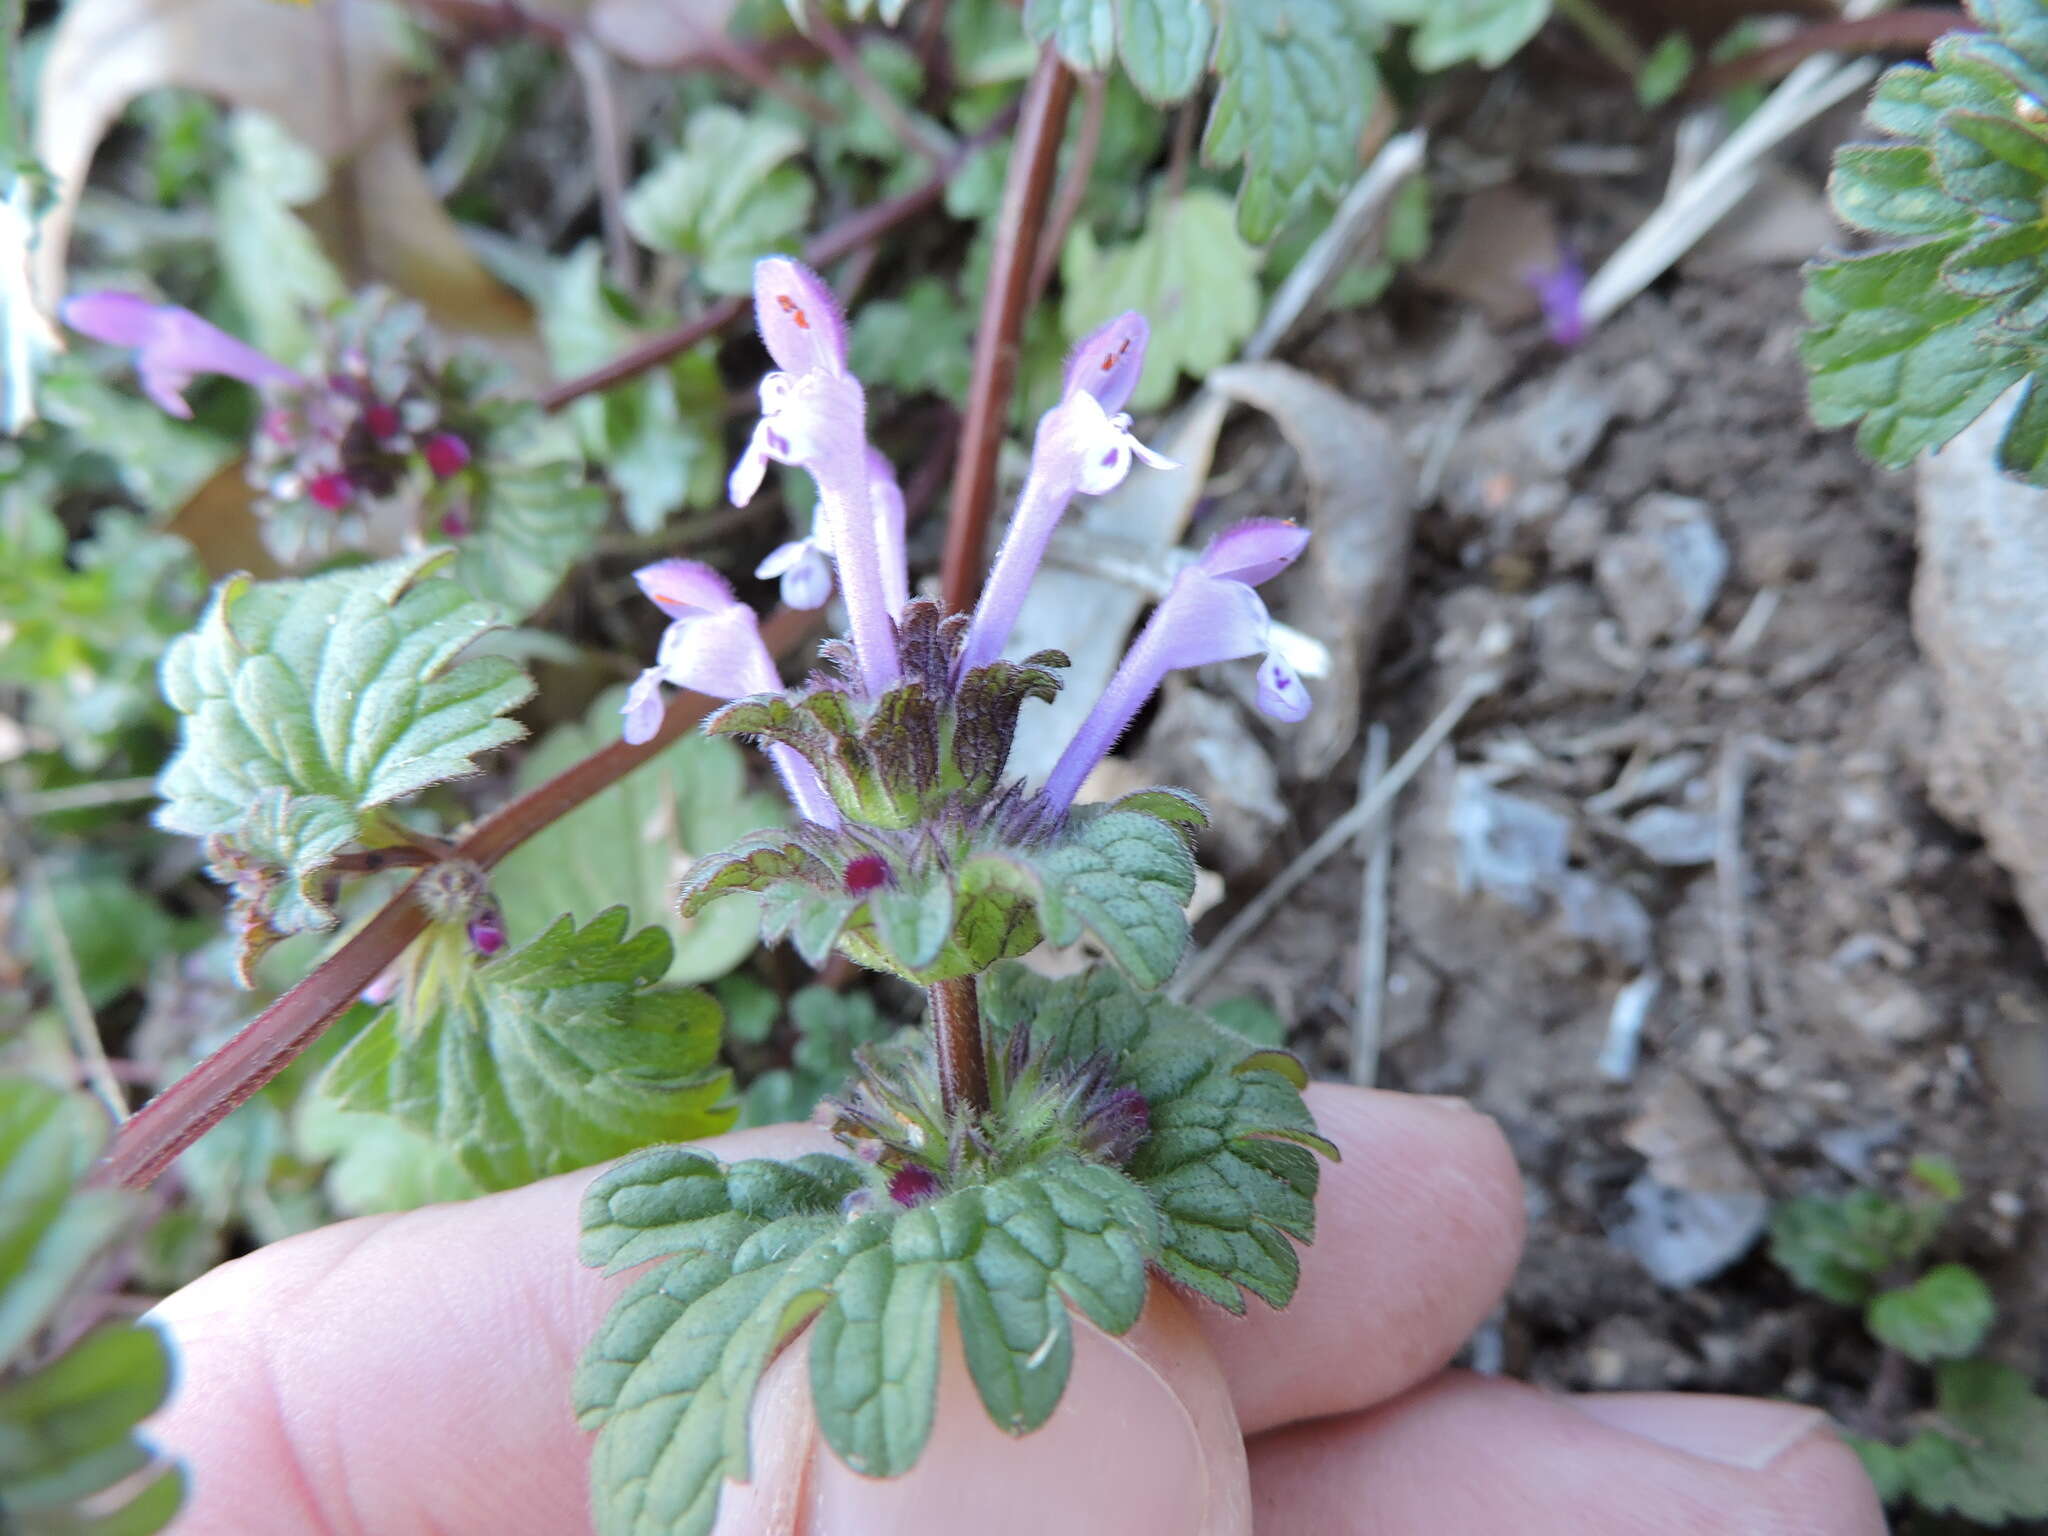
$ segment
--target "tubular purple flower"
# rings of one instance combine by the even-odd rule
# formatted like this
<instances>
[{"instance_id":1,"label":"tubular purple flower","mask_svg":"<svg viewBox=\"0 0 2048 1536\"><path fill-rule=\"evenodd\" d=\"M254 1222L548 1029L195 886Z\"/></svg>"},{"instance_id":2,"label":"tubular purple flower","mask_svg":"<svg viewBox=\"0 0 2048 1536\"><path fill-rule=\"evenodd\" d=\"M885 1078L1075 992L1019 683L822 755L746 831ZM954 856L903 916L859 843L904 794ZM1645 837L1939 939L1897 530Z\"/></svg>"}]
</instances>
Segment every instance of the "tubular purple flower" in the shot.
<instances>
[{"instance_id":1,"label":"tubular purple flower","mask_svg":"<svg viewBox=\"0 0 2048 1536\"><path fill-rule=\"evenodd\" d=\"M157 406L176 418L189 419L193 413L181 394L196 374L223 374L258 388L275 383L303 382L299 374L180 306L155 303L131 293L108 290L74 296L64 302L60 312L66 326L92 339L133 350L142 389Z\"/></svg>"},{"instance_id":2,"label":"tubular purple flower","mask_svg":"<svg viewBox=\"0 0 2048 1536\"><path fill-rule=\"evenodd\" d=\"M1175 465L1137 441L1129 430L1130 418L1120 412L1141 374L1149 331L1145 318L1134 311L1121 314L1083 340L1066 364L1064 395L1061 402L1040 419L1027 480L977 606L959 663L962 674L996 660L1006 643L1057 523L1076 492L1099 496L1115 488L1127 476L1133 456L1158 469Z\"/></svg>"},{"instance_id":3,"label":"tubular purple flower","mask_svg":"<svg viewBox=\"0 0 2048 1536\"><path fill-rule=\"evenodd\" d=\"M905 499L892 466L884 455L871 447L868 451L869 484L874 527L886 603L892 616L899 616L909 600L907 565L907 515Z\"/></svg>"},{"instance_id":4,"label":"tubular purple flower","mask_svg":"<svg viewBox=\"0 0 2048 1536\"><path fill-rule=\"evenodd\" d=\"M1288 722L1304 718L1310 706L1304 686L1284 659L1269 650L1271 623L1266 607L1253 588L1287 568L1309 539L1306 530L1282 520L1258 519L1239 524L1219 534L1194 564L1181 572L1136 639L1106 689L1050 773L1043 792L1046 805L1058 812L1069 806L1085 777L1101 761L1169 672L1268 652L1259 672L1259 705L1264 711Z\"/></svg>"},{"instance_id":5,"label":"tubular purple flower","mask_svg":"<svg viewBox=\"0 0 2048 1536\"><path fill-rule=\"evenodd\" d=\"M725 701L781 689L781 679L759 631L757 616L734 596L728 582L713 568L691 560L667 559L639 569L634 576L644 593L673 619L660 641L655 665L643 671L630 688L622 708L624 740L636 746L654 738L664 713L661 691L663 683ZM840 823L837 810L811 766L788 747L773 743L766 748L797 811L806 819L831 828Z\"/></svg>"},{"instance_id":6,"label":"tubular purple flower","mask_svg":"<svg viewBox=\"0 0 2048 1536\"><path fill-rule=\"evenodd\" d=\"M816 483L825 543L835 558L863 683L872 696L887 690L900 676L881 547L874 533L863 390L846 368L846 329L835 299L818 275L789 257L771 256L755 264L755 307L760 336L780 370L765 377L760 388L763 416L728 483L733 503L744 507L761 485L770 461L807 469Z\"/></svg>"}]
</instances>

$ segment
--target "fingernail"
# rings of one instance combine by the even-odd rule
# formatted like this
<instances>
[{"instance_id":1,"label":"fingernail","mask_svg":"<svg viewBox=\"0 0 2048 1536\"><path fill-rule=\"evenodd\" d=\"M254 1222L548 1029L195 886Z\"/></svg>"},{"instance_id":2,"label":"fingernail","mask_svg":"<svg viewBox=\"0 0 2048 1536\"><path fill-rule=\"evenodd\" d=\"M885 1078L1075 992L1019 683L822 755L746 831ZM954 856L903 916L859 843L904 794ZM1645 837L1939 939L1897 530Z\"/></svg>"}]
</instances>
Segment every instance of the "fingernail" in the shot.
<instances>
[{"instance_id":1,"label":"fingernail","mask_svg":"<svg viewBox=\"0 0 2048 1536\"><path fill-rule=\"evenodd\" d=\"M1691 1455L1750 1470L1762 1470L1830 1421L1822 1411L1792 1404L1740 1397L1667 1393L1615 1393L1578 1396L1566 1399L1578 1410L1603 1424Z\"/></svg>"}]
</instances>

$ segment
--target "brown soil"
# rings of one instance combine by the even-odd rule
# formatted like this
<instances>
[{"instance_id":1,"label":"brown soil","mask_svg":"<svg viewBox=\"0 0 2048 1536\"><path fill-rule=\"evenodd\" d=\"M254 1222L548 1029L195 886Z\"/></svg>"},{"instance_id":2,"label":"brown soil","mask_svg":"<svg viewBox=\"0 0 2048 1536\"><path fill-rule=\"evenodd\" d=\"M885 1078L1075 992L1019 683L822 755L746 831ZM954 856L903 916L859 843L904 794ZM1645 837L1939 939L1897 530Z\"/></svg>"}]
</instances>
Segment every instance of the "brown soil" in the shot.
<instances>
[{"instance_id":1,"label":"brown soil","mask_svg":"<svg viewBox=\"0 0 2048 1536\"><path fill-rule=\"evenodd\" d=\"M1663 978L1632 1081L1608 1082L1595 1069L1615 993L1637 967L1485 891L1460 892L1448 824L1454 750L1442 751L1397 808L1382 1086L1469 1095L1506 1125L1527 1178L1531 1239L1493 1348L1510 1369L1562 1387L1689 1387L1795 1396L1859 1421L1876 1358L1850 1314L1800 1297L1757 1249L1708 1283L1666 1291L1613 1239L1623 1190L1646 1166L1621 1133L1669 1073L1696 1087L1769 1197L1889 1182L1912 1153L1939 1152L1959 1164L1971 1194L1946 1246L1986 1268L2000 1291L2003 1353L2035 1363L2048 1270L2035 1212L2043 1199L2040 1092L2020 1069L2048 1026L2043 960L2001 869L1929 808L1924 768L1939 705L1909 628L1914 516L1909 479L1872 468L1842 434L1810 426L1797 352L1799 279L1791 265L1751 265L1726 275L1671 278L1568 353L1527 324L1505 328L1458 304L1416 297L1332 324L1293 361L1384 413L1421 462L1454 433L1438 493L1421 515L1409 591L1368 689L1365 718L1387 723L1397 752L1442 704L1483 645L1510 639L1509 681L1454 736L1455 765L1493 767L1502 789L1570 816L1572 863L1633 895L1652 918L1652 965ZM1298 1023L1293 1042L1324 1076L1346 1076L1359 963L1360 859L1348 853L1325 867L1237 954L1207 996L1258 991ZM1658 494L1699 499L1731 558L1725 581L1696 631L1652 636L1662 616L1629 522ZM1733 866L1725 854L1682 868L1652 862L1618 831L1643 805L1718 815L1732 757L1745 769ZM1227 912L1355 800L1358 750L1323 783L1293 785L1294 822L1261 864L1233 875ZM1537 189L1589 243L1641 215L1655 188L1537 182ZM1259 510L1300 512L1306 490L1283 469L1232 478L1284 491ZM1233 432L1234 452L1293 457L1263 422ZM1647 770L1666 787L1622 805L1586 801ZM1754 996L1745 1004L1728 983L1746 956Z\"/></svg>"}]
</instances>

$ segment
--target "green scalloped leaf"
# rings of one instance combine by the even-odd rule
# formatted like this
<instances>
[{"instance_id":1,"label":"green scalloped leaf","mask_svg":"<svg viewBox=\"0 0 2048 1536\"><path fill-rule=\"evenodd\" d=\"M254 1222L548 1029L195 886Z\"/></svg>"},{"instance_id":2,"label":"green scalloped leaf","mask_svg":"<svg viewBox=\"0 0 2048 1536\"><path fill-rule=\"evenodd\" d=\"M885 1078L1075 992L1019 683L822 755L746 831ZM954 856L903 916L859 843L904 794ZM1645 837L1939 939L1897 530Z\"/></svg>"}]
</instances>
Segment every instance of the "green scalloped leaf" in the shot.
<instances>
[{"instance_id":1,"label":"green scalloped leaf","mask_svg":"<svg viewBox=\"0 0 2048 1536\"><path fill-rule=\"evenodd\" d=\"M609 501L602 486L586 482L582 462L572 458L550 458L527 464L511 464L494 457L476 476L480 494L469 514L476 527L458 543L449 574L474 596L499 606L509 618L523 619L547 603L572 568L589 553L609 513ZM493 436L517 437L519 428L501 428Z\"/></svg>"},{"instance_id":2,"label":"green scalloped leaf","mask_svg":"<svg viewBox=\"0 0 2048 1536\"><path fill-rule=\"evenodd\" d=\"M500 657L460 658L466 647L498 623L497 610L433 571L450 558L445 550L297 581L255 582L238 576L221 583L197 629L172 643L161 676L166 699L185 717L182 742L158 783L165 800L156 817L165 829L215 840L216 856L275 931L331 926L334 917L311 883L342 845L363 834L365 814L435 784L479 772L475 757L523 736L523 726L503 717L532 695L533 684L512 662Z\"/></svg>"},{"instance_id":3,"label":"green scalloped leaf","mask_svg":"<svg viewBox=\"0 0 2048 1536\"><path fill-rule=\"evenodd\" d=\"M1023 20L1026 32L1035 42L1052 45L1062 58L1077 71L1096 75L1107 71L1116 58L1116 15L1112 0L1025 0Z\"/></svg>"},{"instance_id":4,"label":"green scalloped leaf","mask_svg":"<svg viewBox=\"0 0 2048 1536\"><path fill-rule=\"evenodd\" d=\"M1065 946L1090 933L1140 984L1156 988L1169 978L1186 948L1188 927L1184 908L1194 891L1195 865L1181 834L1148 814L1115 810L1073 819L1068 836L1031 860L1043 881L1038 913L1049 941Z\"/></svg>"},{"instance_id":5,"label":"green scalloped leaf","mask_svg":"<svg viewBox=\"0 0 2048 1536\"><path fill-rule=\"evenodd\" d=\"M1988 1525L2048 1519L2048 1461L2040 1453L2048 1438L2048 1404L2014 1368L1986 1360L1944 1363L1937 1372L1937 1428L1924 1430L1897 1448L1862 1441L1857 1447L1881 1488L1895 1496L1906 1494L1931 1514L1953 1514Z\"/></svg>"},{"instance_id":6,"label":"green scalloped leaf","mask_svg":"<svg viewBox=\"0 0 2048 1536\"><path fill-rule=\"evenodd\" d=\"M1874 1297L1865 1310L1867 1330L1880 1342L1921 1363L1960 1358L1973 1354L1982 1344L1994 1320L1996 1307L1988 1286L1976 1272L1961 1264L1949 1263L1932 1268L1911 1284Z\"/></svg>"},{"instance_id":7,"label":"green scalloped leaf","mask_svg":"<svg viewBox=\"0 0 2048 1536\"><path fill-rule=\"evenodd\" d=\"M1243 162L1238 209L1239 228L1248 240L1263 242L1315 191L1335 193L1356 173L1360 140L1381 88L1375 55L1383 39L1383 25L1368 7L1349 0L1276 0L1267 4L1233 4L1226 9L1213 65L1219 83L1203 142L1204 162L1218 167Z\"/></svg>"},{"instance_id":8,"label":"green scalloped leaf","mask_svg":"<svg viewBox=\"0 0 2048 1536\"><path fill-rule=\"evenodd\" d=\"M1117 1062L1117 1078L1146 1096L1151 1130L1126 1171L1148 1194L1161 1218L1161 1249L1156 1261L1169 1275L1238 1314L1248 1292L1278 1309L1290 1300L1300 1272L1293 1244L1313 1241L1319 1153L1335 1159L1337 1149L1317 1133L1293 1072L1274 1071L1269 1055L1194 1010L1139 990L1107 968L1052 983L1013 964L990 972L982 987L983 1016L993 1030L1006 1032L1028 1021L1033 1038L1075 1061L1105 1051Z\"/></svg>"},{"instance_id":9,"label":"green scalloped leaf","mask_svg":"<svg viewBox=\"0 0 2048 1536\"><path fill-rule=\"evenodd\" d=\"M719 852L698 859L678 887L678 905L684 919L694 919L708 904L736 891L768 893L788 884L824 890L832 886L832 874L811 851L778 831L768 830L742 839ZM763 922L769 921L764 907Z\"/></svg>"},{"instance_id":10,"label":"green scalloped leaf","mask_svg":"<svg viewBox=\"0 0 2048 1536\"><path fill-rule=\"evenodd\" d=\"M1550 0L1373 0L1374 10L1388 20L1412 24L1415 28L1409 42L1409 54L1416 68L1432 73L1470 61L1494 69L1511 57L1542 27L1550 12Z\"/></svg>"},{"instance_id":11,"label":"green scalloped leaf","mask_svg":"<svg viewBox=\"0 0 2048 1536\"><path fill-rule=\"evenodd\" d=\"M671 969L671 943L661 930L648 927L629 937L627 909L614 906L580 929L566 916L534 940L490 962L476 962L459 925L439 925L418 945L400 998L352 1040L322 1076L321 1090L348 1108L392 1114L454 1153L465 1172L487 1190L507 1189L660 1141L715 1133L731 1125L730 1077L716 1062L723 1014L707 993L690 990L648 990Z\"/></svg>"},{"instance_id":12,"label":"green scalloped leaf","mask_svg":"<svg viewBox=\"0 0 2048 1536\"><path fill-rule=\"evenodd\" d=\"M579 1419L599 1432L592 1463L593 1508L603 1536L701 1536L715 1521L723 1481L748 1476L748 1405L775 1348L808 1322L812 1398L826 1439L851 1468L871 1476L898 1475L913 1466L931 1432L945 1297L950 1293L971 1376L994 1421L1013 1434L1038 1428L1060 1400L1071 1364L1070 1303L1106 1332L1125 1333L1142 1312L1156 1224L1144 1194L1116 1171L1066 1157L902 1211L870 1189L859 1164L828 1157L724 1166L688 1148L656 1148L599 1176L584 1199L584 1260L612 1271L661 1258L616 1305L587 1352L575 1384ZM850 1196L870 1202L867 1210L843 1214Z\"/></svg>"},{"instance_id":13,"label":"green scalloped leaf","mask_svg":"<svg viewBox=\"0 0 2048 1536\"><path fill-rule=\"evenodd\" d=\"M167 1525L182 1499L183 1477L136 1437L137 1425L165 1402L172 1376L168 1350L158 1330L147 1323L117 1322L94 1328L53 1358L26 1366L31 1347L87 1282L92 1266L118 1237L136 1207L131 1196L77 1185L104 1140L105 1121L93 1104L43 1083L0 1078L0 1520L8 1531L149 1534Z\"/></svg>"},{"instance_id":14,"label":"green scalloped leaf","mask_svg":"<svg viewBox=\"0 0 2048 1536\"><path fill-rule=\"evenodd\" d=\"M1182 101L1198 87L1215 48L1216 25L1207 0L1116 0L1118 52L1128 76L1141 95L1156 106Z\"/></svg>"},{"instance_id":15,"label":"green scalloped leaf","mask_svg":"<svg viewBox=\"0 0 2048 1536\"><path fill-rule=\"evenodd\" d=\"M2048 374L2048 129L2040 105L2048 86L2048 29L2036 4L1987 3L1973 7L1986 32L1948 33L1929 50L1930 68L1898 66L1881 76L1867 110L1870 123L1901 142L1843 147L1837 152L1829 190L1838 215L1849 225L1901 244L1809 267L1805 300L1813 326L1802 341L1815 419L1824 426L1858 422L1858 447L1881 462L1899 466L1951 439L2022 378L2031 388L1998 448L2001 469L2048 484L2048 408L2032 385Z\"/></svg>"}]
</instances>

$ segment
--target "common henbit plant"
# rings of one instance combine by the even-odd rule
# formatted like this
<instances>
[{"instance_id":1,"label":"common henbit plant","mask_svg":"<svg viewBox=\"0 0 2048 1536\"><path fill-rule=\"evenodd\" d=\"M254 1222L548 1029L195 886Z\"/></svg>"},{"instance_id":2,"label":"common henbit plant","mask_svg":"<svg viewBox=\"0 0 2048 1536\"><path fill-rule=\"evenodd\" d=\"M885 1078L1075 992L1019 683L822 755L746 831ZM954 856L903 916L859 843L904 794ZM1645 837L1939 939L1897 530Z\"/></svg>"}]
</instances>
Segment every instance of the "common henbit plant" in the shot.
<instances>
[{"instance_id":1,"label":"common henbit plant","mask_svg":"<svg viewBox=\"0 0 2048 1536\"><path fill-rule=\"evenodd\" d=\"M730 699L705 728L764 744L800 819L701 860L683 883L684 915L743 890L761 897L764 932L819 964L834 950L927 989L930 1025L904 1043L868 1047L829 1120L846 1153L729 1165L679 1146L641 1152L599 1175L584 1203L584 1258L613 1272L647 1265L593 1341L576 1381L578 1414L596 1430L592 1508L606 1533L708 1531L726 1478L747 1476L746 1405L767 1362L790 1335L808 1327L811 1391L824 1439L856 1471L893 1476L913 1466L930 1433L948 1297L972 1378L994 1423L1020 1435L1043 1425L1064 1392L1072 1354L1070 1308L1112 1334L1136 1324L1155 1270L1231 1309L1287 1303L1299 1272L1294 1243L1311 1237L1318 1151L1333 1155L1301 1101L1301 1067L1145 990L1166 980L1183 951L1200 806L1178 791L1148 790L1105 805L1077 804L1077 790L1170 670L1267 653L1268 617L1254 589L1293 561L1307 535L1283 521L1253 521L1225 531L1178 577L1042 788L1006 776L1020 710L1057 690L1060 653L1005 660L1001 652L1053 528L1073 496L1111 490L1137 459L1157 463L1119 414L1144 362L1145 321L1127 312L1085 339L1068 362L1062 400L1042 418L1015 518L974 611L952 615L909 591L896 503L865 442L863 390L847 368L844 321L821 279L794 260L771 256L755 269L755 316L777 369L761 385L763 416L731 480L744 504L773 460L807 469L818 486L820 537L845 598L850 634L823 647L828 669L783 692L752 614L708 566L666 559L639 572L641 587L674 620L623 709L628 740L650 734L665 684ZM1005 963L1036 947L1088 938L1118 962L1055 984ZM1284 720L1307 712L1300 678L1269 652L1260 670L1260 702Z\"/></svg>"},{"instance_id":2,"label":"common henbit plant","mask_svg":"<svg viewBox=\"0 0 2048 1536\"><path fill-rule=\"evenodd\" d=\"M2048 123L2048 7L2039 0L1967 0L1980 31L1957 30L1932 45L1928 65L1898 64L1880 78L1867 109L1868 121L1889 141L1838 149L1829 190L1838 217L1880 242L1874 249L1813 265L1806 276L1805 304L1812 324L1802 343L1814 416L1824 426L1858 423L1858 445L1879 462L1899 466L1954 437L2014 385L2026 385L1998 449L2001 467L2036 484L2048 484Z\"/></svg>"},{"instance_id":3,"label":"common henbit plant","mask_svg":"<svg viewBox=\"0 0 2048 1536\"><path fill-rule=\"evenodd\" d=\"M2048 1439L2048 1405L2020 1371L1979 1355L1995 1320L1995 1303L1984 1280L1969 1266L1952 1262L1919 1268L1963 1191L1954 1167L1939 1159L1920 1156L1911 1163L1909 1192L1902 1198L1865 1188L1840 1197L1807 1197L1786 1201L1773 1215L1770 1256L1801 1288L1839 1305L1861 1308L1865 1329L1887 1353L1872 1390L1874 1419L1904 1406L1876 1401L1906 1390L1911 1365L1933 1367L1935 1399L1920 1428L1900 1445L1857 1433L1849 1436L1886 1503L1912 1503L1934 1515L1954 1514L1985 1525L2048 1519L2048 1468L2040 1454Z\"/></svg>"}]
</instances>

